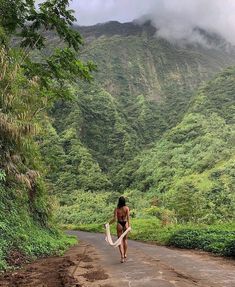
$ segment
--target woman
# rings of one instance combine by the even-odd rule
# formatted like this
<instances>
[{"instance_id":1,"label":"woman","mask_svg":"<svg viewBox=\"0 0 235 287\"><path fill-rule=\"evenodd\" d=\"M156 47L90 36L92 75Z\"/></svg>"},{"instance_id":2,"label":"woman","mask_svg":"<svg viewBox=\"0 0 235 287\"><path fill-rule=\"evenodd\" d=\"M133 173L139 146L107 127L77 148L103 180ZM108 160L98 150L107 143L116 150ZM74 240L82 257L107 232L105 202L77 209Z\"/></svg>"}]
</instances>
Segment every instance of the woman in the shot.
<instances>
[{"instance_id":1,"label":"woman","mask_svg":"<svg viewBox=\"0 0 235 287\"><path fill-rule=\"evenodd\" d=\"M117 208L115 208L114 212L114 216L112 220L108 223L111 224L117 221L117 236L120 237L125 230L129 227L130 227L129 210L128 206L126 206L126 201L124 197L122 196L121 196L118 201ZM120 246L119 245L119 249L121 256L121 263L123 263L125 259L126 257L127 259L127 234L123 239L123 240Z\"/></svg>"}]
</instances>

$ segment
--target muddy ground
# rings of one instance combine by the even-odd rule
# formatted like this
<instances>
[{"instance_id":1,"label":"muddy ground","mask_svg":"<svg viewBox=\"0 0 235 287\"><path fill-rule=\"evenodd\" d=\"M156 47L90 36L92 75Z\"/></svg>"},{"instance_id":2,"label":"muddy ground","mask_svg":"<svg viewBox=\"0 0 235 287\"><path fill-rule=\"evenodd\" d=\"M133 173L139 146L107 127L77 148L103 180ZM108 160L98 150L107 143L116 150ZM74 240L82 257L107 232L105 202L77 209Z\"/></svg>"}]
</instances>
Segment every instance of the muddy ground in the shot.
<instances>
[{"instance_id":1,"label":"muddy ground","mask_svg":"<svg viewBox=\"0 0 235 287\"><path fill-rule=\"evenodd\" d=\"M52 257L40 259L30 264L26 264L22 269L20 269L0 275L0 286L3 287L81 287L79 286L88 287L97 286L108 287L111 285L105 284L106 279L109 277L99 265L99 260L93 247L84 243L81 243L73 247L62 257Z\"/></svg>"}]
</instances>

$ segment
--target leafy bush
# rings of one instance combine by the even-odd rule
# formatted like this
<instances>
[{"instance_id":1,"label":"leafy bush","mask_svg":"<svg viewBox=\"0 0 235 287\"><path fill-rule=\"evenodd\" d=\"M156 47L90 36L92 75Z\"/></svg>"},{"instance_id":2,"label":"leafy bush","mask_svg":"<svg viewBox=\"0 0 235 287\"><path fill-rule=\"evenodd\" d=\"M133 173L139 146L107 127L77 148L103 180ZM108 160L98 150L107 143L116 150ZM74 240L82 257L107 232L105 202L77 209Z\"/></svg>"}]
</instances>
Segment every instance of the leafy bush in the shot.
<instances>
[{"instance_id":1,"label":"leafy bush","mask_svg":"<svg viewBox=\"0 0 235 287\"><path fill-rule=\"evenodd\" d=\"M194 230L190 229L184 229L176 232L172 235L168 242L169 245L171 245L182 248L194 249L198 249L211 252L222 255L229 256L235 256L235 231L204 229L198 229Z\"/></svg>"},{"instance_id":2,"label":"leafy bush","mask_svg":"<svg viewBox=\"0 0 235 287\"><path fill-rule=\"evenodd\" d=\"M97 223L104 223L113 216L113 211L115 207L117 195L114 202L111 198L115 196L110 192L87 192L80 190L76 190L70 194L64 193L60 198L60 202L61 206L56 212L56 219L59 223L66 224L73 224L77 225Z\"/></svg>"},{"instance_id":3,"label":"leafy bush","mask_svg":"<svg viewBox=\"0 0 235 287\"><path fill-rule=\"evenodd\" d=\"M131 219L132 230L129 234L129 239L139 240L149 242L154 242L157 244L172 246L189 249L198 249L225 256L235 256L235 225L230 223L226 224L210 225L203 225L189 224L185 225L175 224L171 224L163 226L159 220L155 218L143 219L136 219ZM90 224L88 225L83 225L73 226L73 229L77 229L92 232L104 232L103 224ZM116 234L116 228L113 224L110 231L114 234Z\"/></svg>"},{"instance_id":4,"label":"leafy bush","mask_svg":"<svg viewBox=\"0 0 235 287\"><path fill-rule=\"evenodd\" d=\"M45 226L40 225L40 221L34 220L27 211L27 197L20 196L22 197L15 201L15 190L13 189L5 188L0 185L0 202L1 200L0 219L0 269L6 269L8 266L7 259L11 251L16 251L23 255L28 259L40 256L55 254L59 254L64 251L71 245L77 243L75 238L65 236L61 231L58 231L57 227Z\"/></svg>"}]
</instances>

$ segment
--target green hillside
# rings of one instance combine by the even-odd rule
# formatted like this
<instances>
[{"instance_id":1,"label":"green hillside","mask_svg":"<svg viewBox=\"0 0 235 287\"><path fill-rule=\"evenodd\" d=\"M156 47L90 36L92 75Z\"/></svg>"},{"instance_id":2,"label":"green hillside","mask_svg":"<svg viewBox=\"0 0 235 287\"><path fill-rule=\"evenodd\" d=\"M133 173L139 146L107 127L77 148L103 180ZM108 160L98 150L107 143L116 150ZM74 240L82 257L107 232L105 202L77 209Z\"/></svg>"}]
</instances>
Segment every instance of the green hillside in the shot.
<instances>
[{"instance_id":1,"label":"green hillside","mask_svg":"<svg viewBox=\"0 0 235 287\"><path fill-rule=\"evenodd\" d=\"M104 210L97 202L102 201L113 206L117 197L116 192L124 193L132 200L133 214L138 217L169 213L171 220L213 223L219 220L232 220L234 216L234 205L232 172L234 155L232 142L234 129L232 122L234 103L234 78L233 69L228 69L213 80L206 82L217 73L235 61L233 48L223 49L223 40L212 35L209 40L211 46L205 47L198 45L177 46L155 36L155 29L148 23L141 26L131 23L121 24L116 22L88 27L78 27L86 40L82 53L84 58L92 58L98 65L94 83L90 86L79 83L77 95L72 103L57 102L51 110L45 127L53 133L40 146L48 168L48 177L54 191L59 198L61 206L58 211L58 221L68 224L78 223L104 222L105 215L99 213L100 208ZM107 215L111 210L109 205ZM49 45L54 43L54 38Z\"/></svg>"},{"instance_id":2,"label":"green hillside","mask_svg":"<svg viewBox=\"0 0 235 287\"><path fill-rule=\"evenodd\" d=\"M109 92L114 96L119 96L125 93L135 96L142 94L157 101L168 96L176 95L180 91L187 90L186 96L189 96L192 91L203 81L208 80L212 75L235 62L234 58L235 54L234 50L230 51L217 47L219 46L215 39L214 46L209 47L204 47L200 45L181 45L172 44L165 40L155 36L156 30L149 22L143 25L138 25L134 23L127 23L121 24L117 22L107 22L109 23L88 27L77 27L85 39L85 45L83 53L87 57L94 60L98 66L98 71L95 76L97 82L101 83L103 88Z\"/></svg>"},{"instance_id":3,"label":"green hillside","mask_svg":"<svg viewBox=\"0 0 235 287\"><path fill-rule=\"evenodd\" d=\"M1 79L0 90L0 236L0 270L4 269L12 265L19 266L36 257L59 253L63 251L76 240L67 238L58 228L53 219L53 200L49 196L45 184L44 164L40 154L39 146L34 139L41 127L40 117L34 117L35 112L42 107L42 97L40 86L38 82L32 81L25 76L25 70L21 67L23 52L19 49L6 49L5 45L0 45L0 75Z\"/></svg>"},{"instance_id":4,"label":"green hillside","mask_svg":"<svg viewBox=\"0 0 235 287\"><path fill-rule=\"evenodd\" d=\"M166 132L154 147L141 153L133 159L120 164L112 158L117 165L116 173L111 175L100 170L94 173L87 167L81 178L80 172L85 169L77 167L76 180L81 183L75 183L69 180L69 174L63 178L67 187L60 188L63 184L60 177L57 189L63 205L59 218L65 223L79 223L78 217L74 218L79 209L79 193L83 195L83 191L115 191L125 192L127 196L132 198L134 209L138 209L136 216L142 216L144 208L150 208L152 216L161 208L172 211L170 216L182 222L188 221L212 223L221 220L231 220L235 219L234 176L234 98L235 84L234 69L230 68L200 88L181 122L175 127ZM102 185L101 174L106 175L106 181L109 177L109 182L106 186ZM106 194L106 200L114 203L115 199ZM94 221L99 221L99 207ZM87 176L96 187L89 186ZM71 162L71 155L67 152L67 160ZM118 154L123 151L123 146L119 151L118 144L117 149ZM144 203L137 203L144 196ZM80 185L84 182L83 176L86 182L85 186ZM96 127L100 132L98 121ZM64 141L63 137L57 142ZM93 222L89 216L88 221ZM66 211L70 214L68 218ZM97 166L94 160L93 165ZM108 136L104 134L104 139ZM97 194L97 199L101 195Z\"/></svg>"},{"instance_id":5,"label":"green hillside","mask_svg":"<svg viewBox=\"0 0 235 287\"><path fill-rule=\"evenodd\" d=\"M235 68L227 68L226 70L199 88L181 122L166 132L151 148L141 152L131 160L126 162L110 179L112 186L105 190L83 189L75 189L68 194L63 190L59 195L61 205L57 213L57 220L71 228L77 228L90 231L102 231L102 224L110 218L120 192L127 198L131 211L133 231L130 235L131 238L147 241L155 241L161 244L173 245L178 247L200 249L228 256L235 256L234 250L235 234L234 230L235 208L235 153L234 149L235 143L234 113L235 103ZM92 181L95 176L90 173Z\"/></svg>"},{"instance_id":6,"label":"green hillside","mask_svg":"<svg viewBox=\"0 0 235 287\"><path fill-rule=\"evenodd\" d=\"M99 69L94 75L94 82L91 88L79 82L76 103L70 105L62 102L57 104L51 113L56 131L59 135L66 130L66 124L69 118L69 127L73 122L77 127L77 133L79 140L91 153L95 161L97 161L103 171L114 174L121 164L135 155L144 148L151 146L154 141L158 140L165 131L174 126L181 120L189 105L191 99L199 85L227 66L235 62L235 53L233 49L227 50L217 46L219 39L215 38L214 48L206 48L199 45L177 46L155 36L156 29L147 22L144 26L133 23L121 24L117 22L111 22L88 27L78 27L85 39L85 44L81 54L86 59L93 59ZM51 35L49 44L52 49L57 43L56 38Z\"/></svg>"},{"instance_id":7,"label":"green hillside","mask_svg":"<svg viewBox=\"0 0 235 287\"><path fill-rule=\"evenodd\" d=\"M64 235L58 228L58 223L97 231L111 216L119 194L126 195L130 207L134 230L131 236L135 239L150 240L186 248L198 248L229 256L234 256L235 184L234 180L235 170L234 152L235 140L234 118L235 104L235 69L227 67L235 65L235 48L217 35L198 29L208 45L192 44L176 45L156 36L156 30L149 21L144 24L110 22L89 27L72 26L76 19L68 8L70 1L44 1L36 7L34 1L12 1L2 0L0 4L1 15L0 20L0 264L0 270L19 265L41 256L61 253L77 240Z\"/></svg>"},{"instance_id":8,"label":"green hillside","mask_svg":"<svg viewBox=\"0 0 235 287\"><path fill-rule=\"evenodd\" d=\"M223 39L216 38L216 35L204 37L209 43L207 47L196 44L180 45L172 44L165 40L156 36L156 29L149 23L142 25L138 25L134 23L127 23L121 24L117 22L107 22L109 23L88 27L82 27L78 28L85 39L86 43L83 53L85 58L93 59L97 63L98 71L95 75L96 81L122 104L125 111L128 104L135 104L136 97L142 94L147 98L161 103L161 108L165 112L161 113L161 117L170 126L174 126L182 117L195 90L203 82L208 80L214 75L228 66L235 64L235 52L234 48L226 49L220 46L225 45Z\"/></svg>"},{"instance_id":9,"label":"green hillside","mask_svg":"<svg viewBox=\"0 0 235 287\"><path fill-rule=\"evenodd\" d=\"M155 145L152 149L143 153L134 160L138 162L138 167L129 171L129 178L128 187L134 187L141 191L152 195L152 197L158 197L161 206L174 210L176 219L186 221L206 222L210 223L219 220L234 220L235 216L234 172L235 165L234 156L235 130L234 126L235 122L234 114L235 102L235 69L231 68L226 70L199 90L188 111L181 122L175 127L168 131ZM122 181L122 175L125 182L125 177L128 170L128 163L127 168L120 171L117 181Z\"/></svg>"}]
</instances>

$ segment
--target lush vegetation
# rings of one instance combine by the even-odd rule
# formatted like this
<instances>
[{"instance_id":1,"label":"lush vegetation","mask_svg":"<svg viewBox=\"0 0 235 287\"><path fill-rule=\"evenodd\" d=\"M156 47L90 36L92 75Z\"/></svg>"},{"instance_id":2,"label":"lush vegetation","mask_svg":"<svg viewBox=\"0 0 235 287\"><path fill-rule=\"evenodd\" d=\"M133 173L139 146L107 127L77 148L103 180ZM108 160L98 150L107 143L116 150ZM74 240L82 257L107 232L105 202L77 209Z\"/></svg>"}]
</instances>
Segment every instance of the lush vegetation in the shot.
<instances>
[{"instance_id":1,"label":"lush vegetation","mask_svg":"<svg viewBox=\"0 0 235 287\"><path fill-rule=\"evenodd\" d=\"M71 228L76 227L84 230L97 231L102 231L102 224L110 218L118 196L114 191L122 191L127 198L133 220L133 231L130 237L134 239L145 240L185 248L194 248L234 257L234 222L235 215L234 172L234 116L232 112L234 108L235 74L235 68L229 68L200 88L191 102L188 109L181 122L167 132L156 142L155 146L139 154L129 161L122 157L124 164L119 164L115 160L116 166L115 173L109 173L107 168L100 171L105 174L111 185L97 189L89 187L83 191L77 188L69 193L65 191L59 192L61 206L57 214L57 220ZM94 134L99 134L98 124L105 128L105 121L99 122L102 117L98 116L94 123L96 129L92 130L93 124L90 120L92 134L88 135L87 139L92 139ZM99 150L90 145L90 152L94 160L98 158ZM102 131L104 139L111 135ZM91 179L94 179L93 175L86 169ZM98 136L95 143L100 143ZM82 144L88 146L89 141ZM77 123L82 123L81 117ZM100 112L98 107L95 112ZM132 156L136 153L133 149Z\"/></svg>"},{"instance_id":2,"label":"lush vegetation","mask_svg":"<svg viewBox=\"0 0 235 287\"><path fill-rule=\"evenodd\" d=\"M206 85L200 89L188 112L184 117L181 123L166 133L154 148L140 155L139 160L139 166L131 173L132 181L130 185L159 199L160 205L174 211L178 221L188 221L212 223L218 220L234 220L235 214L234 173L234 114L220 107L226 105L231 109L234 109L234 99L235 83L234 78L235 72L234 68L228 69Z\"/></svg>"},{"instance_id":3,"label":"lush vegetation","mask_svg":"<svg viewBox=\"0 0 235 287\"><path fill-rule=\"evenodd\" d=\"M1 220L0 225L1 235L0 244L1 248L0 255L0 269L4 269L11 265L19 265L39 256L43 256L53 254L59 254L64 251L72 244L76 242L76 238L67 238L58 228L47 221L42 224L43 221L33 218L39 214L33 213L30 214L26 207L28 206L28 200L27 193L22 189L17 191L13 188L6 188L4 185L0 184L1 207L0 212L0 216ZM39 198L37 204L35 204L38 209L44 205L44 198Z\"/></svg>"},{"instance_id":4,"label":"lush vegetation","mask_svg":"<svg viewBox=\"0 0 235 287\"><path fill-rule=\"evenodd\" d=\"M83 53L85 58L92 59L97 63L98 70L95 76L97 82L119 102L129 124L135 129L140 125L136 124L136 115L137 97L142 95L149 100L155 100L152 104L156 106L156 102L161 104L157 106L153 118L151 113L149 119L153 125L158 127L152 130L150 126L148 130L152 135L158 136L167 129L176 125L182 118L187 110L190 100L201 83L212 78L212 76L219 72L228 66L235 64L235 57L234 50L228 51L222 49L216 39L211 38L211 46L206 47L199 45L174 45L161 38L157 38L154 34L153 27L147 23L141 26L132 23L120 25L120 23L111 22L101 25L90 27L89 34L86 27L79 29L87 40Z\"/></svg>"},{"instance_id":5,"label":"lush vegetation","mask_svg":"<svg viewBox=\"0 0 235 287\"><path fill-rule=\"evenodd\" d=\"M94 91L81 96L66 119L59 120L59 115L67 113L72 107L58 104L54 113L57 120L55 124L57 131L53 129L54 136L45 141L42 147L48 166L52 167L52 163L55 158L59 161L54 170L48 173L56 179L56 192L59 196L64 210L69 202L68 209L72 213L71 204L79 205L79 193L83 195L82 191L101 192L122 191L138 200L141 192L145 206L150 208L153 213L160 208L165 209L169 214L170 220L213 223L219 220L233 220L235 216L234 193L234 124L232 111L234 107L234 69L230 68L202 87L195 96L181 122L173 128L168 130L156 143L154 147L135 156L141 148L143 138L151 131L151 127L143 129L142 138L135 130L131 128L112 97L101 90L94 95ZM141 105L142 119L153 114L149 111L145 113L145 109ZM142 127L137 113L134 113L137 127ZM140 215L143 209L142 205L134 207ZM65 218L67 213L63 213L63 223L73 223ZM60 156L64 161L61 165ZM154 141L148 137L149 142ZM74 213L74 218L79 216ZM143 98L143 102L149 103ZM94 194L94 198L100 195ZM145 125L146 120L142 120Z\"/></svg>"},{"instance_id":6,"label":"lush vegetation","mask_svg":"<svg viewBox=\"0 0 235 287\"><path fill-rule=\"evenodd\" d=\"M77 96L73 104L66 104L62 102L57 102L50 114L52 118L52 124L60 138L64 137L67 128L73 126L76 130L77 141L83 144L90 152L94 160L98 162L101 169L109 178L116 189L121 185L120 190L124 189L121 182L117 182L112 178L122 166L142 150L151 146L169 129L174 126L181 120L188 108L190 101L199 85L204 81L211 78L215 73L234 62L234 52L226 52L226 50L214 48L205 48L201 46L188 46L184 47L173 45L163 39L154 37L153 27L149 25L137 26L131 23L128 25L113 22L92 27L79 27L86 40L82 55L84 59L93 59L97 64L98 69L95 75L95 82L92 86L80 85L77 91ZM51 36L50 49L59 44L57 40Z\"/></svg>"},{"instance_id":7,"label":"lush vegetation","mask_svg":"<svg viewBox=\"0 0 235 287\"><path fill-rule=\"evenodd\" d=\"M214 74L235 61L233 49L226 51L220 48L195 46L177 46L155 37L152 25L135 26L111 23L112 29L106 24L89 29L81 28L88 42L81 50L82 38L72 25L75 20L71 11L67 9L69 1L45 1L36 9L33 1L4 1L0 2L0 37L0 191L0 268L6 268L13 254L18 252L27 261L30 257L60 252L75 240L63 236L53 224L58 223L98 231L111 216L118 197L122 192L127 198L133 220L132 238L189 248L197 248L225 255L234 255L234 226L235 210L234 177L235 173L234 150L234 113L235 69L230 67L212 79ZM81 79L90 81L96 66L86 59L92 59L99 65L93 83L84 83ZM83 60L77 58L81 51Z\"/></svg>"},{"instance_id":8,"label":"lush vegetation","mask_svg":"<svg viewBox=\"0 0 235 287\"><path fill-rule=\"evenodd\" d=\"M69 1L64 0L58 1L44 1L37 9L35 1L8 1L2 0L0 4L0 127L0 263L0 269L5 268L9 265L19 264L33 257L51 254L60 252L76 240L67 238L53 225L52 204L44 181L45 169L38 144L37 137L40 133L46 111L53 103L61 98L68 99L73 96L72 86L75 78L88 80L92 79L91 72L95 67L91 62L83 62L77 58L77 52L82 42L80 34L71 27L75 19L71 10L68 10ZM56 49L51 53L47 54L47 31L53 31L64 43L64 48ZM39 57L35 57L36 53Z\"/></svg>"},{"instance_id":9,"label":"lush vegetation","mask_svg":"<svg viewBox=\"0 0 235 287\"><path fill-rule=\"evenodd\" d=\"M214 254L226 256L235 257L234 240L235 242L235 228L234 223L206 225L208 224L195 224L191 223L183 224L171 224L163 225L161 220L160 220L155 217L144 216L143 218L135 218L131 220L132 231L128 235L130 239L144 241L154 243L161 245L173 246L186 249L196 249L214 253ZM92 232L104 232L103 224L91 223L93 224L65 225L64 227L71 229L77 229ZM111 233L116 234L115 226L112 226Z\"/></svg>"}]
</instances>

